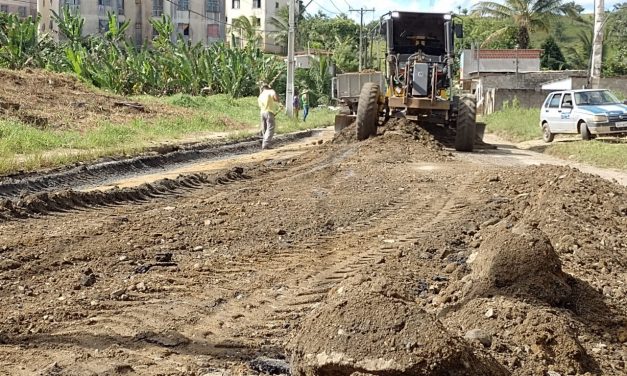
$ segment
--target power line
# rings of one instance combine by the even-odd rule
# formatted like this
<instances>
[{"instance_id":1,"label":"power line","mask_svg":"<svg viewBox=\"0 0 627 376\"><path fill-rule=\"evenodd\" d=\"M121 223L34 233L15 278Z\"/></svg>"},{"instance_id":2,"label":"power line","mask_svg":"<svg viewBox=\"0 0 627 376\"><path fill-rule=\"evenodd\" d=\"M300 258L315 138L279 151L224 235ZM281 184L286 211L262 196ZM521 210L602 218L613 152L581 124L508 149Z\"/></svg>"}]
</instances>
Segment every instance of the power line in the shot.
<instances>
[{"instance_id":1,"label":"power line","mask_svg":"<svg viewBox=\"0 0 627 376\"><path fill-rule=\"evenodd\" d=\"M351 12L359 12L360 14L360 27L359 32L360 30L359 41L359 69L360 73L362 71L363 63L363 53L362 49L363 43L363 17L365 12L373 12L373 14L375 10L374 8L370 9L364 9L363 7L359 9L355 9L349 8L350 13Z\"/></svg>"},{"instance_id":2,"label":"power line","mask_svg":"<svg viewBox=\"0 0 627 376\"><path fill-rule=\"evenodd\" d=\"M330 2L333 6L334 7L341 13L343 13L343 11L331 0L329 0Z\"/></svg>"},{"instance_id":3,"label":"power line","mask_svg":"<svg viewBox=\"0 0 627 376\"><path fill-rule=\"evenodd\" d=\"M337 14L339 13L330 11L321 5L321 4L314 0L313 2L317 5L323 10L328 13L335 15L339 15Z\"/></svg>"}]
</instances>

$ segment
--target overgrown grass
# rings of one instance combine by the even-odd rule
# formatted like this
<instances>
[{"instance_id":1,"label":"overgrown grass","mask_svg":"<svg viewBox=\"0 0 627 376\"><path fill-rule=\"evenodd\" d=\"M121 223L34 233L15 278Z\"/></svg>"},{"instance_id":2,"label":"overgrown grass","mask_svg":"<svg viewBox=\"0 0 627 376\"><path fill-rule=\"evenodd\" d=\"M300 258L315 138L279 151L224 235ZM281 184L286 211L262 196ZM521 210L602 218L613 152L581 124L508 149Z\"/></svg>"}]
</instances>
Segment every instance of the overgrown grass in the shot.
<instances>
[{"instance_id":1,"label":"overgrown grass","mask_svg":"<svg viewBox=\"0 0 627 376\"><path fill-rule=\"evenodd\" d=\"M559 157L597 166L623 169L627 169L627 140L623 139L612 143L612 140L605 139L603 140L583 141L561 142L555 142L547 147L545 153Z\"/></svg>"},{"instance_id":2,"label":"overgrown grass","mask_svg":"<svg viewBox=\"0 0 627 376\"><path fill-rule=\"evenodd\" d=\"M483 119L486 124L486 130L510 141L519 142L542 138L542 133L539 124L539 109L531 109L511 108L502 111L498 111L487 116Z\"/></svg>"},{"instance_id":3,"label":"overgrown grass","mask_svg":"<svg viewBox=\"0 0 627 376\"><path fill-rule=\"evenodd\" d=\"M33 170L91 160L106 156L125 156L141 153L157 143L174 143L183 139L200 141L204 138L209 138L212 132L228 132L228 139L237 140L257 134L259 125L259 112L255 98L245 98L233 99L226 95L219 95L208 97L193 97L185 95L176 95L171 97L158 98L152 97L139 97L140 101L185 107L192 110L193 115L188 117L172 117L153 120L138 120L125 124L103 123L86 131L38 129L15 121L0 120L0 174ZM312 109L306 123L288 118L283 112L277 116L277 133L292 132L311 128L333 125L334 112L324 109Z\"/></svg>"}]
</instances>

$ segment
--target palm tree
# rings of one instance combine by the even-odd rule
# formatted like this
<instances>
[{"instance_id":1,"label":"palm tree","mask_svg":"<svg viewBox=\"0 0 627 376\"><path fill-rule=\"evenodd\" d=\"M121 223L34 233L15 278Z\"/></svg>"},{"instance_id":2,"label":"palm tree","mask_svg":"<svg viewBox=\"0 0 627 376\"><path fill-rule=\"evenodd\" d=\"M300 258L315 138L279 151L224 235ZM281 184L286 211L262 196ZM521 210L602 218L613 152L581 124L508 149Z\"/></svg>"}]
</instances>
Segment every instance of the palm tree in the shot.
<instances>
[{"instance_id":1,"label":"palm tree","mask_svg":"<svg viewBox=\"0 0 627 376\"><path fill-rule=\"evenodd\" d=\"M571 16L572 8L563 6L562 0L505 0L503 4L491 1L482 1L475 5L473 11L474 15L491 17L510 21L512 25L507 27L515 27L517 44L522 49L528 49L530 44L529 32L535 30L549 30L551 21L558 15L567 13ZM501 29L496 31L493 35L502 34L506 31Z\"/></svg>"},{"instance_id":2,"label":"palm tree","mask_svg":"<svg viewBox=\"0 0 627 376\"><path fill-rule=\"evenodd\" d=\"M573 46L566 47L565 51L570 65L575 69L583 69L588 70L590 67L590 59L591 55L593 34L592 25L589 25L587 28L579 30L577 34L577 43Z\"/></svg>"},{"instance_id":3,"label":"palm tree","mask_svg":"<svg viewBox=\"0 0 627 376\"><path fill-rule=\"evenodd\" d=\"M245 16L241 16L234 19L231 24L230 31L232 35L237 35L240 40L244 40L247 45L251 45L255 47L262 43L262 37L259 32L257 22L255 17L251 16L250 18Z\"/></svg>"}]
</instances>

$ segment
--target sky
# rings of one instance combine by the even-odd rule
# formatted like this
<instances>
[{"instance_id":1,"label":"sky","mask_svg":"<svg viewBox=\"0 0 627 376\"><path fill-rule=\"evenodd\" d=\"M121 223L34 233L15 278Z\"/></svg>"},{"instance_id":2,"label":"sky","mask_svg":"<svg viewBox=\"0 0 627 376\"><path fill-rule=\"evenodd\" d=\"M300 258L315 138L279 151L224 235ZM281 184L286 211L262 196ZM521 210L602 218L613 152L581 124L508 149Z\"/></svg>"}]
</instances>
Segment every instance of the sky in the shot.
<instances>
[{"instance_id":1,"label":"sky","mask_svg":"<svg viewBox=\"0 0 627 376\"><path fill-rule=\"evenodd\" d=\"M460 6L469 10L479 1L457 0L350 0L313 0L307 8L307 12L314 14L321 10L331 16L341 13L345 13L357 21L359 21L359 12L348 12L349 8L356 9L375 9L375 12L368 12L364 13L364 22L367 23L374 19L378 19L382 14L393 10L423 12L448 12L452 11L457 12L457 7ZM594 0L574 0L579 4L583 6L587 11L592 12L594 7ZM616 4L626 0L605 0L605 8L610 9ZM309 0L304 0L304 4L308 4ZM565 0L566 3L571 0Z\"/></svg>"}]
</instances>

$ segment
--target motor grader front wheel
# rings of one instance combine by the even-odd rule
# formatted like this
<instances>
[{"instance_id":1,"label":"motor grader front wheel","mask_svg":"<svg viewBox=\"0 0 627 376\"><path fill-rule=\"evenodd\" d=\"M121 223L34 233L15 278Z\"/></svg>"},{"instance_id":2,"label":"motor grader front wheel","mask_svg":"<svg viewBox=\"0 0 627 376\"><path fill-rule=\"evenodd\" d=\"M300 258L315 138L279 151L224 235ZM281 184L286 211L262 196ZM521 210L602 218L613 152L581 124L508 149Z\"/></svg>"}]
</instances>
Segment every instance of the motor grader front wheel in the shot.
<instances>
[{"instance_id":1,"label":"motor grader front wheel","mask_svg":"<svg viewBox=\"0 0 627 376\"><path fill-rule=\"evenodd\" d=\"M458 151L467 152L471 152L473 151L476 132L476 98L472 95L465 95L460 97L457 106L456 128L455 145L455 149Z\"/></svg>"},{"instance_id":2,"label":"motor grader front wheel","mask_svg":"<svg viewBox=\"0 0 627 376\"><path fill-rule=\"evenodd\" d=\"M359 99L356 118L357 124L357 140L364 140L377 134L378 113L379 85L372 83L366 83L362 88Z\"/></svg>"}]
</instances>

